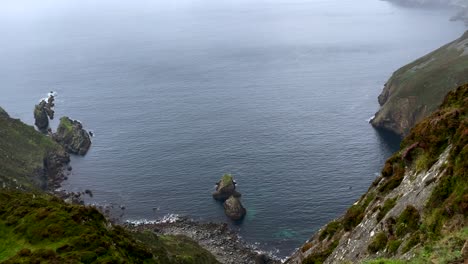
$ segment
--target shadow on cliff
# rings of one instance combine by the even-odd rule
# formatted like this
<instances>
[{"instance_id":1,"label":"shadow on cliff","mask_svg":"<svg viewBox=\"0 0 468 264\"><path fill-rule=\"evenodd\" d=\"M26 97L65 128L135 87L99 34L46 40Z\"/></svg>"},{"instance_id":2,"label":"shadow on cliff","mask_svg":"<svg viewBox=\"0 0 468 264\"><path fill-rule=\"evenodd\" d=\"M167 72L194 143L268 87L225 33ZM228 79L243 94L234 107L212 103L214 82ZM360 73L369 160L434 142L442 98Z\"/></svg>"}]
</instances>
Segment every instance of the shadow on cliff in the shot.
<instances>
[{"instance_id":1,"label":"shadow on cliff","mask_svg":"<svg viewBox=\"0 0 468 264\"><path fill-rule=\"evenodd\" d=\"M399 150L400 148L400 144L403 138L399 135L390 131L384 129L374 128L374 130L381 146L391 153L393 153Z\"/></svg>"}]
</instances>

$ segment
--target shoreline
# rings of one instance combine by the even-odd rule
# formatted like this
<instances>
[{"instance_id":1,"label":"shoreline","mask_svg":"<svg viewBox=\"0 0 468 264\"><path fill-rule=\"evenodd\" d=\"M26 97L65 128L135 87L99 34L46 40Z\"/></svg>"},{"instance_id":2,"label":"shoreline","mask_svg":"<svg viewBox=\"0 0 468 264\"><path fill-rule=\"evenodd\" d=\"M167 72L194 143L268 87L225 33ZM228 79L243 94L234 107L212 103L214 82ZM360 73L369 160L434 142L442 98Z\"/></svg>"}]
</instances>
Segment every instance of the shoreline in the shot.
<instances>
[{"instance_id":1,"label":"shoreline","mask_svg":"<svg viewBox=\"0 0 468 264\"><path fill-rule=\"evenodd\" d=\"M158 235L183 235L192 239L215 256L218 261L224 264L278 264L283 262L280 259L263 252L246 242L234 231L230 229L226 223L201 222L190 219L186 217L182 217L174 220L145 223L134 223L128 222L123 225L131 231L150 231Z\"/></svg>"}]
</instances>

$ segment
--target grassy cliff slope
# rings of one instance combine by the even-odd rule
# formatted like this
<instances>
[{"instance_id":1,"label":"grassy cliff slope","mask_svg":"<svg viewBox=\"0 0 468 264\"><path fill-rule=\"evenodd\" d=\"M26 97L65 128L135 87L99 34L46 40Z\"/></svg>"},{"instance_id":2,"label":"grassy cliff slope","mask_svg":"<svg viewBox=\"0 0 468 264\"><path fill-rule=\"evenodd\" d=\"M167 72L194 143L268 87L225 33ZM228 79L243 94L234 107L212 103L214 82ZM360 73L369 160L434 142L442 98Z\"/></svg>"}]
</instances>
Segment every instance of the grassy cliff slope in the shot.
<instances>
[{"instance_id":1,"label":"grassy cliff slope","mask_svg":"<svg viewBox=\"0 0 468 264\"><path fill-rule=\"evenodd\" d=\"M468 31L462 37L411 63L397 70L388 81L379 97L380 109L370 123L375 127L388 130L403 136L408 134L410 130L413 126L438 108L449 91L462 84L468 82Z\"/></svg>"},{"instance_id":2,"label":"grassy cliff slope","mask_svg":"<svg viewBox=\"0 0 468 264\"><path fill-rule=\"evenodd\" d=\"M34 189L40 187L45 188L55 175L58 165L56 159L66 162L68 157L63 148L51 139L38 132L31 126L26 125L17 119L10 118L8 114L0 107L0 187L7 188L5 187L14 188L19 187L23 189Z\"/></svg>"},{"instance_id":3,"label":"grassy cliff slope","mask_svg":"<svg viewBox=\"0 0 468 264\"><path fill-rule=\"evenodd\" d=\"M373 182L368 191L339 218L326 225L289 259L287 263L359 263L363 262L376 263L461 263L468 258L468 252L462 253L462 247L468 248L468 229L467 225L468 207L468 84L461 86L449 93L438 110L415 126L401 144L401 149L387 160L380 176Z\"/></svg>"}]
</instances>

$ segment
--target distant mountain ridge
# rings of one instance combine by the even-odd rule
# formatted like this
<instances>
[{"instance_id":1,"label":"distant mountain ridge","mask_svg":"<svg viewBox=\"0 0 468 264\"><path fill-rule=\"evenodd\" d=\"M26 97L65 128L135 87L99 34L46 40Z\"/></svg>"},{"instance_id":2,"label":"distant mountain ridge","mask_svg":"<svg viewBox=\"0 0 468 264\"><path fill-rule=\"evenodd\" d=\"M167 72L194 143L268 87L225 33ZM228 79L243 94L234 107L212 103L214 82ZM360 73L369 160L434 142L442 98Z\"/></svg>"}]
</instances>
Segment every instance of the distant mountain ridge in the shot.
<instances>
[{"instance_id":1,"label":"distant mountain ridge","mask_svg":"<svg viewBox=\"0 0 468 264\"><path fill-rule=\"evenodd\" d=\"M385 0L397 4L404 6L413 7L452 7L458 10L457 13L452 16L451 20L455 21L459 20L464 22L467 27L468 25L468 0Z\"/></svg>"}]
</instances>

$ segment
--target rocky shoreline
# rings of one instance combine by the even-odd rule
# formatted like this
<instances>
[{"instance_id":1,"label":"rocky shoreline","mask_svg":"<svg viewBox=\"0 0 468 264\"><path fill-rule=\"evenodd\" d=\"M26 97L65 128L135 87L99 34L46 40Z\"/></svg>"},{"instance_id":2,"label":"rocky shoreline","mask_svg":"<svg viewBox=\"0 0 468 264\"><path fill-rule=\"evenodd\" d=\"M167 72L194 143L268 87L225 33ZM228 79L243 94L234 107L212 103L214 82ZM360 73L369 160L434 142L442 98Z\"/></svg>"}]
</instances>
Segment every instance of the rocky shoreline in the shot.
<instances>
[{"instance_id":1,"label":"rocky shoreline","mask_svg":"<svg viewBox=\"0 0 468 264\"><path fill-rule=\"evenodd\" d=\"M213 254L219 262L226 264L274 264L281 263L280 260L266 253L262 253L257 249L243 241L235 232L230 229L227 224L211 223L205 223L192 220L188 218L179 218L175 220L140 224L126 223L126 227L135 231L151 231L158 235L184 235L192 239Z\"/></svg>"}]
</instances>

